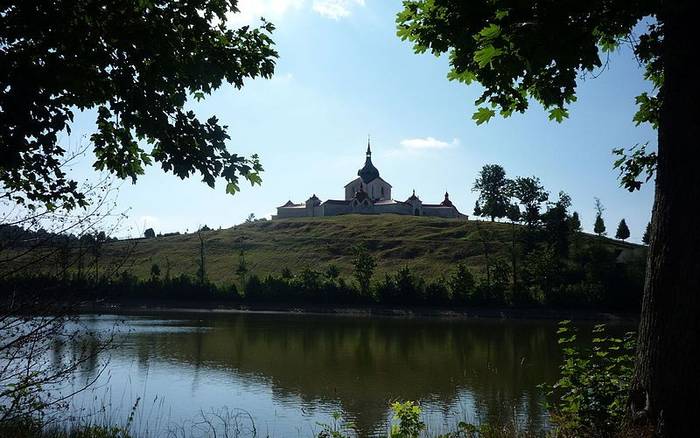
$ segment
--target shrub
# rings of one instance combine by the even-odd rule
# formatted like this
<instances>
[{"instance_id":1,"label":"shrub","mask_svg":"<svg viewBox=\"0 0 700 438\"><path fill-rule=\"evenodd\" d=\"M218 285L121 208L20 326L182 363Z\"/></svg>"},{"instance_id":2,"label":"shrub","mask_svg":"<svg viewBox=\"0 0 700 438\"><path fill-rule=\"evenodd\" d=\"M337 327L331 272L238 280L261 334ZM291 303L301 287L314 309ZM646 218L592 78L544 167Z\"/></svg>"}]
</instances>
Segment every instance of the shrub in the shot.
<instances>
[{"instance_id":1,"label":"shrub","mask_svg":"<svg viewBox=\"0 0 700 438\"><path fill-rule=\"evenodd\" d=\"M418 405L411 401L404 402L394 402L391 406L394 415L389 435L390 438L417 438L426 427L425 423L420 420L421 409Z\"/></svg>"},{"instance_id":2,"label":"shrub","mask_svg":"<svg viewBox=\"0 0 700 438\"><path fill-rule=\"evenodd\" d=\"M577 332L570 321L562 321L558 330L559 342L563 348L564 358L560 367L561 377L552 387L544 386L548 400L547 406L550 412L555 435L559 437L610 437L615 435L625 413L626 400L632 375L634 360L634 340L633 333L629 332L622 338L606 337L604 325L596 325L593 330L592 349L576 348Z\"/></svg>"}]
</instances>

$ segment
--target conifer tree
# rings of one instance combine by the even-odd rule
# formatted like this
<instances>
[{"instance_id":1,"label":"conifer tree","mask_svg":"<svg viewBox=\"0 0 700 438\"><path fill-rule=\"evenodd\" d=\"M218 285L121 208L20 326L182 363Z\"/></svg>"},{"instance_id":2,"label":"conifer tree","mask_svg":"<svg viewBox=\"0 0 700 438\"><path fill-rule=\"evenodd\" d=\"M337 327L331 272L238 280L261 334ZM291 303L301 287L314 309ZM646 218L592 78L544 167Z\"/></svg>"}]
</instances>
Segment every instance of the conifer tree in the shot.
<instances>
[{"instance_id":1,"label":"conifer tree","mask_svg":"<svg viewBox=\"0 0 700 438\"><path fill-rule=\"evenodd\" d=\"M605 209L601 202L599 198L595 198L596 219L594 225L594 233L598 235L598 236L602 236L606 234L606 229L604 221L602 215Z\"/></svg>"},{"instance_id":2,"label":"conifer tree","mask_svg":"<svg viewBox=\"0 0 700 438\"><path fill-rule=\"evenodd\" d=\"M628 227L624 218L620 221L620 222L617 229L615 237L618 239L625 241L626 239L630 237L630 231Z\"/></svg>"},{"instance_id":3,"label":"conifer tree","mask_svg":"<svg viewBox=\"0 0 700 438\"><path fill-rule=\"evenodd\" d=\"M594 226L594 233L598 235L599 236L604 236L606 233L606 227L603 219L601 215L597 213Z\"/></svg>"},{"instance_id":4,"label":"conifer tree","mask_svg":"<svg viewBox=\"0 0 700 438\"><path fill-rule=\"evenodd\" d=\"M570 219L569 223L571 232L572 232L576 233L581 231L582 230L580 218L578 212L574 211Z\"/></svg>"},{"instance_id":5,"label":"conifer tree","mask_svg":"<svg viewBox=\"0 0 700 438\"><path fill-rule=\"evenodd\" d=\"M651 222L649 221L642 237L642 242L647 245L649 245L650 241L651 231Z\"/></svg>"}]
</instances>

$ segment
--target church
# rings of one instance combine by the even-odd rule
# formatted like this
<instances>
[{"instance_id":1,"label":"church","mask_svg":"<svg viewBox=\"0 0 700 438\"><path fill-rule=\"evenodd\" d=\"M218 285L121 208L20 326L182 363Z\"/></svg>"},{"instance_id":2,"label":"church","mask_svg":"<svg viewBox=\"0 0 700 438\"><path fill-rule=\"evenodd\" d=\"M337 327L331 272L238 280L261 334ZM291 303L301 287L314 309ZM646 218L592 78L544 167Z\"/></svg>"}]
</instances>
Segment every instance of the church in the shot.
<instances>
[{"instance_id":1,"label":"church","mask_svg":"<svg viewBox=\"0 0 700 438\"><path fill-rule=\"evenodd\" d=\"M277 214L272 216L273 219L300 217L333 216L347 214L393 214L467 219L467 216L460 213L450 200L447 192L440 204L424 204L414 191L412 195L404 201L397 201L392 198L392 186L380 176L378 169L372 164L370 143L368 139L365 164L357 173L357 177L344 186L345 199L341 200L330 199L323 202L314 194L303 203L293 203L291 200L277 208Z\"/></svg>"}]
</instances>

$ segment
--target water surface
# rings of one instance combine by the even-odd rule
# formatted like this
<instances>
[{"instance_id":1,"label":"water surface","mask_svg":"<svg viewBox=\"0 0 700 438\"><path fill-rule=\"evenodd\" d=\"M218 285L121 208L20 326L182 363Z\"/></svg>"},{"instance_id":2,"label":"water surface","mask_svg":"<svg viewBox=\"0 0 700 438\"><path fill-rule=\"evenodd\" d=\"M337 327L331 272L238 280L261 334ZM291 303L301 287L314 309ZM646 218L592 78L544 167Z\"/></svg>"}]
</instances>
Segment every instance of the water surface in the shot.
<instances>
[{"instance_id":1,"label":"water surface","mask_svg":"<svg viewBox=\"0 0 700 438\"><path fill-rule=\"evenodd\" d=\"M354 423L362 436L382 435L386 430L389 402L396 400L414 400L420 402L431 431L445 431L461 420L477 421L506 417L539 425L547 423L539 384L555 382L561 357L556 334L556 322L488 319L450 320L275 314L188 314L83 316L83 322L98 332L107 332L118 323L115 348L84 367L85 377L95 376L108 358L108 363L96 387L79 395L74 406L87 408L106 405L109 416L119 423L127 418L136 399L140 397L134 428L141 429L165 428L185 424L191 429L203 412L245 413L253 419L258 436L311 436L319 430L317 422L330 422L332 413L339 412ZM620 332L631 328L622 325L612 330Z\"/></svg>"}]
</instances>

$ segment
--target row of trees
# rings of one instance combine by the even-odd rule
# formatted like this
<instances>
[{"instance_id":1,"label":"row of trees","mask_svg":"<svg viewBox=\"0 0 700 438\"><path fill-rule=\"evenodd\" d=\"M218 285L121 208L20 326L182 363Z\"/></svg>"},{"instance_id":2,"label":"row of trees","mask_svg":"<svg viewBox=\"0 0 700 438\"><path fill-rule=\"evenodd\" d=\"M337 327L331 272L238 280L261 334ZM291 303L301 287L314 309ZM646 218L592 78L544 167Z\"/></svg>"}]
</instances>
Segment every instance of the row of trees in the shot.
<instances>
[{"instance_id":1,"label":"row of trees","mask_svg":"<svg viewBox=\"0 0 700 438\"><path fill-rule=\"evenodd\" d=\"M472 213L476 216L489 218L493 221L505 218L515 223L523 223L531 229L543 218L542 209L547 209L547 213L557 215L551 211L563 207L567 210L571 204L571 198L565 193L560 191L558 201L550 202L550 194L541 183L537 176L508 178L505 170L500 164L486 164L480 171L471 189L479 194ZM596 214L594 228L595 234L602 236L606 235L606 229L603 213L605 209L597 197L595 203ZM630 231L623 217L618 226L614 237L623 241L630 237ZM582 230L579 214L574 211L571 216L570 223L574 230L578 231Z\"/></svg>"},{"instance_id":2,"label":"row of trees","mask_svg":"<svg viewBox=\"0 0 700 438\"><path fill-rule=\"evenodd\" d=\"M164 265L152 263L149 279L138 279L126 268L116 275L98 275L98 271L73 270L71 275L51 276L46 274L16 276L0 281L3 290L14 293L42 290L41 284L52 284L51 295L78 298L125 300L190 300L202 303L219 300L246 303L344 304L418 306L538 307L601 308L623 310L635 309L639 301L644 274L644 256L625 263L617 263L615 251L608 246L576 240L571 246L569 259L561 259L554 245L537 244L530 252L503 252L485 225L478 225L477 232L479 239L473 243L482 247L485 266L468 266L458 261L451 271L435 278L425 278L406 265L395 271L378 276L382 263L364 246L358 246L353 251L351 272L344 276L338 266L331 264L322 269L307 268L295 273L284 267L278 274L258 276L248 261L244 250L239 251L237 263L231 266L236 281L223 284L214 284L208 280L206 241L201 238L197 259L197 271L193 274L172 275L170 261L165 257Z\"/></svg>"}]
</instances>

